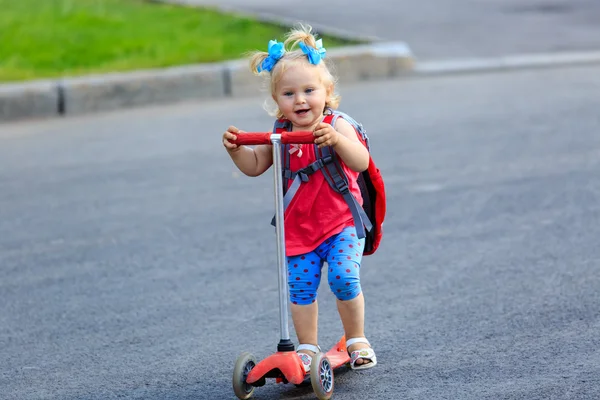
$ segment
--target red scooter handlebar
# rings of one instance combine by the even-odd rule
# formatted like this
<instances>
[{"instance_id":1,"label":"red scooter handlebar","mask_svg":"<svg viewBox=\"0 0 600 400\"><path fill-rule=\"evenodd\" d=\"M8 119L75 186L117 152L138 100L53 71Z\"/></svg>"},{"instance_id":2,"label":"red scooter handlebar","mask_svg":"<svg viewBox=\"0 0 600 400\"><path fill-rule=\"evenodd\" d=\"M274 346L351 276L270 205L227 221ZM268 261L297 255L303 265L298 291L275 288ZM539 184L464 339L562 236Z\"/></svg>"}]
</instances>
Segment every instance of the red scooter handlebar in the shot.
<instances>
[{"instance_id":1,"label":"red scooter handlebar","mask_svg":"<svg viewBox=\"0 0 600 400\"><path fill-rule=\"evenodd\" d=\"M314 142L315 138L313 131L298 131L296 132L283 132L281 138L281 142L284 144L310 144Z\"/></svg>"},{"instance_id":2,"label":"red scooter handlebar","mask_svg":"<svg viewBox=\"0 0 600 400\"><path fill-rule=\"evenodd\" d=\"M271 144L271 139L272 133L268 132L245 132L236 134L237 138L233 143L240 145L250 145ZM315 138L312 131L298 131L294 132L281 132L281 144L309 144L314 142Z\"/></svg>"},{"instance_id":3,"label":"red scooter handlebar","mask_svg":"<svg viewBox=\"0 0 600 400\"><path fill-rule=\"evenodd\" d=\"M271 133L267 132L246 132L244 133L239 133L235 134L236 136L236 140L231 142L239 145L252 145L271 144Z\"/></svg>"}]
</instances>

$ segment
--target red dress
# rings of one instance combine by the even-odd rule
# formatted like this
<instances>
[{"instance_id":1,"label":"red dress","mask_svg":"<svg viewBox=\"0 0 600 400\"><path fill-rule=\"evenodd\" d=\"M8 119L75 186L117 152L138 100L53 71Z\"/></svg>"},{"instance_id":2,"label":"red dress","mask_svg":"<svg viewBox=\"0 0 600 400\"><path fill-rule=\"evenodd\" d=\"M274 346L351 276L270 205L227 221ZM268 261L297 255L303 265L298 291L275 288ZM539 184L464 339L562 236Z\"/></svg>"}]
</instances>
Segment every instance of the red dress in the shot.
<instances>
[{"instance_id":1,"label":"red dress","mask_svg":"<svg viewBox=\"0 0 600 400\"><path fill-rule=\"evenodd\" d=\"M284 216L286 255L291 256L308 253L314 250L328 238L339 233L345 228L355 224L349 208L341 194L337 193L329 186L322 172L318 171L310 176L308 182L303 182L286 210ZM286 155L290 160L290 170L296 171L305 167L316 160L315 145L302 145L302 157L297 157L298 152ZM361 206L363 201L357 181L359 173L352 170L338 157L340 163L349 180L349 188ZM288 189L291 184L293 180L288 180Z\"/></svg>"}]
</instances>

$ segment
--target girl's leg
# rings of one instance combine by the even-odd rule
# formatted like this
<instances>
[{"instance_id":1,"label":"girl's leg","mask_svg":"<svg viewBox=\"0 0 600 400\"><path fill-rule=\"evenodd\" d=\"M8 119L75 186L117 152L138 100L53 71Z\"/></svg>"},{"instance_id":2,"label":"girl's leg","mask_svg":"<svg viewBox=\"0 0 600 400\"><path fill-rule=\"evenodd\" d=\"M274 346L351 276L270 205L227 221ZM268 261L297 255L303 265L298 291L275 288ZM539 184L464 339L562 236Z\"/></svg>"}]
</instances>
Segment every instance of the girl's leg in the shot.
<instances>
[{"instance_id":1,"label":"girl's leg","mask_svg":"<svg viewBox=\"0 0 600 400\"><path fill-rule=\"evenodd\" d=\"M328 267L328 278L331 289L336 296L338 310L347 339L365 337L364 330L364 316L365 312L364 299L360 282L360 267L365 239L357 239L355 228L347 228L334 238L329 249L327 257ZM349 353L370 346L365 343L355 343L348 348ZM357 366L370 361L359 358L356 362Z\"/></svg>"},{"instance_id":2,"label":"girl's leg","mask_svg":"<svg viewBox=\"0 0 600 400\"><path fill-rule=\"evenodd\" d=\"M364 297L362 291L358 296L351 300L344 300L344 301L337 299L338 312L339 312L345 332L346 338L354 338L365 337L364 330ZM352 352L364 348L370 348L366 343L355 343L348 348L348 352ZM357 366L363 364L364 360L359 358L356 362Z\"/></svg>"},{"instance_id":3,"label":"girl's leg","mask_svg":"<svg viewBox=\"0 0 600 400\"><path fill-rule=\"evenodd\" d=\"M318 347L318 303L316 302L306 305L292 304L291 309L292 317L294 326L299 343L300 344L310 344ZM312 356L314 352L307 350L299 350L299 352L303 352Z\"/></svg>"},{"instance_id":4,"label":"girl's leg","mask_svg":"<svg viewBox=\"0 0 600 400\"><path fill-rule=\"evenodd\" d=\"M321 269L323 262L315 251L304 255L288 257L288 283L290 295L292 318L299 344L307 344L318 346L318 316L317 291L320 283ZM299 352L308 354L313 357L314 352L307 350L299 350Z\"/></svg>"}]
</instances>

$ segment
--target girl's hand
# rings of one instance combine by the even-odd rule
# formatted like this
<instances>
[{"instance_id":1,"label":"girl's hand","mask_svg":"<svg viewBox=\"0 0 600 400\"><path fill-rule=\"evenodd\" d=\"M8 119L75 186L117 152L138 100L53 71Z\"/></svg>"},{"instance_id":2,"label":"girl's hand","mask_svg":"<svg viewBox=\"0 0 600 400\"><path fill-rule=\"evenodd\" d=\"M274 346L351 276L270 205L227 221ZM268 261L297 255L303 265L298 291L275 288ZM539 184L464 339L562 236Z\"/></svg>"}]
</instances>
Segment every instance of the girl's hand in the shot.
<instances>
[{"instance_id":1,"label":"girl's hand","mask_svg":"<svg viewBox=\"0 0 600 400\"><path fill-rule=\"evenodd\" d=\"M237 151L241 149L237 144L233 143L237 138L236 134L245 132L233 126L230 126L227 131L223 135L223 144L228 152L233 152Z\"/></svg>"},{"instance_id":2,"label":"girl's hand","mask_svg":"<svg viewBox=\"0 0 600 400\"><path fill-rule=\"evenodd\" d=\"M317 125L314 131L314 135L317 137L314 142L320 148L327 146L334 146L338 143L340 134L329 124L322 122Z\"/></svg>"}]
</instances>

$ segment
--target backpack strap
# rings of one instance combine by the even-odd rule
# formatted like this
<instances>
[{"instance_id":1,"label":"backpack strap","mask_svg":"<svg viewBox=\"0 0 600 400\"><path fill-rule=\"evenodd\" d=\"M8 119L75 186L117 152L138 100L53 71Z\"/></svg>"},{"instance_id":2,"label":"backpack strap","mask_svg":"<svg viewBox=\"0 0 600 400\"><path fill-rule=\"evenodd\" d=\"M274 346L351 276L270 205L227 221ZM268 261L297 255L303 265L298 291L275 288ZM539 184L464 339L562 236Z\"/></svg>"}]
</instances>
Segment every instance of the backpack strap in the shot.
<instances>
[{"instance_id":1,"label":"backpack strap","mask_svg":"<svg viewBox=\"0 0 600 400\"><path fill-rule=\"evenodd\" d=\"M284 196L283 200L284 206L284 213L303 182L308 182L309 176L324 168L328 164L330 164L335 161L333 156L319 158L308 166L290 174L293 181L288 190L284 192ZM275 226L275 217L272 218L271 225Z\"/></svg>"},{"instance_id":2,"label":"backpack strap","mask_svg":"<svg viewBox=\"0 0 600 400\"><path fill-rule=\"evenodd\" d=\"M369 151L370 147L369 139L362 125L358 122L348 115L340 111L329 109L332 116L332 120L330 124L335 127L335 124L338 118L341 117L352 125L357 131L360 136L361 142L362 140Z\"/></svg>"},{"instance_id":3,"label":"backpack strap","mask_svg":"<svg viewBox=\"0 0 600 400\"><path fill-rule=\"evenodd\" d=\"M365 211L351 192L348 185L348 180L331 146L327 146L320 149L323 157L333 157L334 162L325 165L327 172L323 171L326 180L332 189L338 193L340 193L346 202L352 214L358 238L361 239L366 237L366 231L371 231L373 226Z\"/></svg>"},{"instance_id":4,"label":"backpack strap","mask_svg":"<svg viewBox=\"0 0 600 400\"><path fill-rule=\"evenodd\" d=\"M321 149L315 148L315 151L319 150L322 157L326 157L332 155L334 159L334 163L327 166L327 173L323 172L326 180L332 189L342 195L350 210L354 221L358 237L362 238L366 237L365 229L371 232L373 225L362 206L358 202L354 195L350 191L347 177L338 159L335 155L335 151L330 145ZM359 124L355 120L343 113L338 111L330 110L330 113L324 118L323 122L328 123L334 127L337 120L340 116L356 128Z\"/></svg>"}]
</instances>

